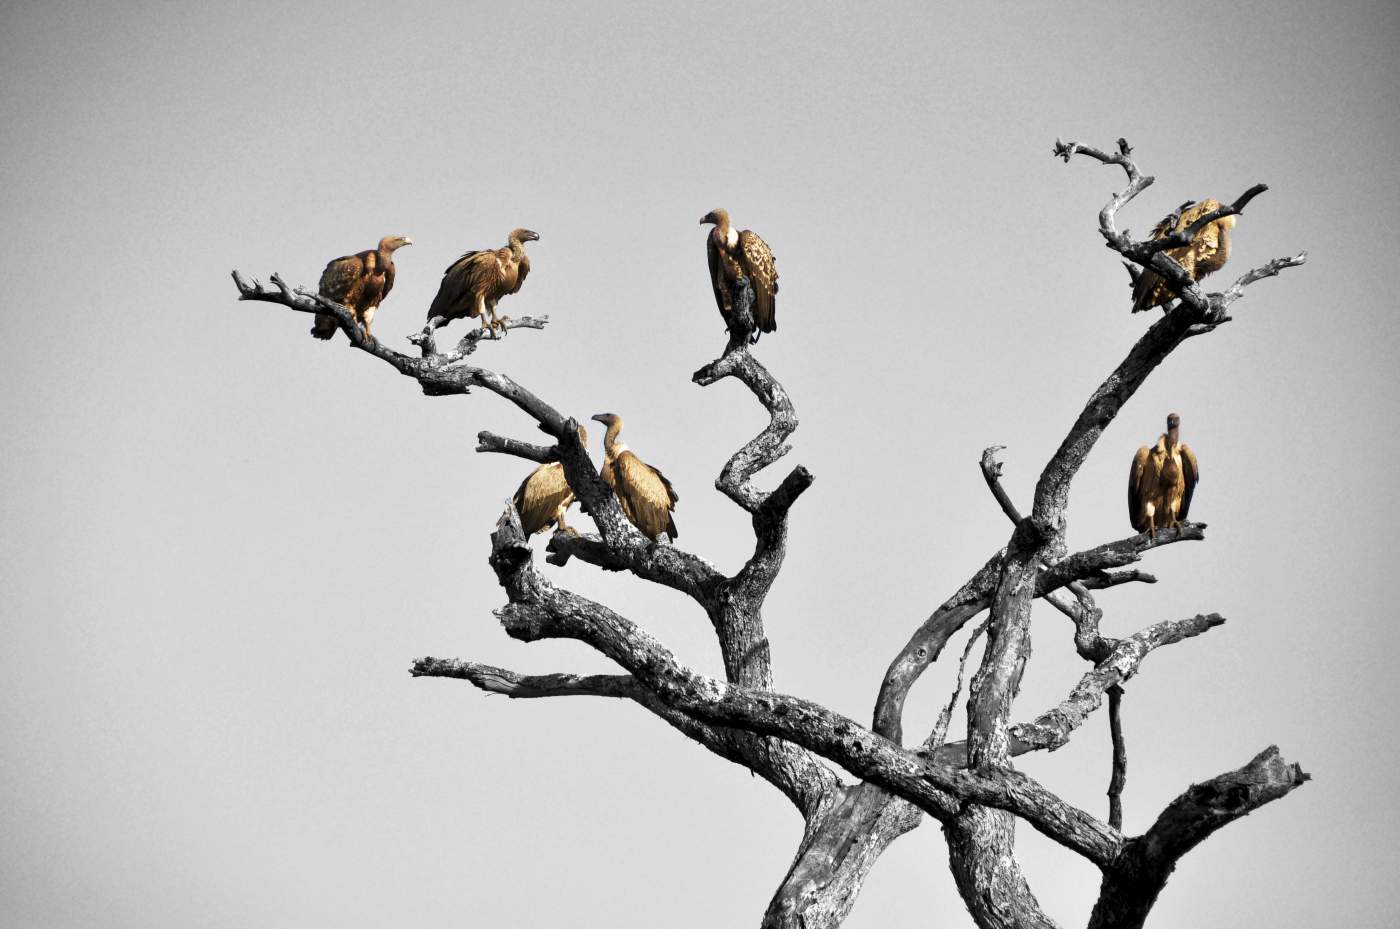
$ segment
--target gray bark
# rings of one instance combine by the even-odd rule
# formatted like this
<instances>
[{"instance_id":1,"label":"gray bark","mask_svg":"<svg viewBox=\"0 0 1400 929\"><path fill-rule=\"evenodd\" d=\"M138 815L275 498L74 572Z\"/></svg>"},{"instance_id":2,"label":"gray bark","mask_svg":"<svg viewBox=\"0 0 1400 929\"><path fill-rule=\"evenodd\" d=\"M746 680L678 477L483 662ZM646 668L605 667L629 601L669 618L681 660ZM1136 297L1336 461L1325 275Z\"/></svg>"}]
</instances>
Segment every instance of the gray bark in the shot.
<instances>
[{"instance_id":1,"label":"gray bark","mask_svg":"<svg viewBox=\"0 0 1400 929\"><path fill-rule=\"evenodd\" d=\"M750 769L784 794L805 819L802 840L762 919L764 928L831 929L843 922L882 851L929 816L938 821L947 840L949 865L968 910L981 928L1051 927L1015 857L1017 819L1099 866L1104 877L1090 929L1141 926L1179 858L1217 829L1300 786L1309 777L1270 747L1241 768L1190 788L1168 806L1143 836L1120 833L1126 756L1119 710L1123 687L1153 650L1202 634L1225 620L1214 613L1159 623L1119 640L1103 636L1093 592L1156 578L1129 567L1157 546L1204 539L1204 525L1192 524L1068 553L1066 507L1073 479L1102 433L1137 389L1185 341L1230 321L1227 309L1255 282L1303 263L1305 255L1277 259L1247 272L1223 292L1206 294L1165 251L1187 243L1212 220L1242 212L1263 184L1168 239L1138 242L1117 230L1116 213L1153 182L1136 167L1126 141L1113 153L1057 140L1054 153L1069 162L1076 153L1125 170L1129 184L1099 211L1099 231L1130 268L1149 267L1177 291L1181 300L1150 327L1091 397L1040 474L1026 518L1001 486L997 447L985 450L980 464L990 492L1013 527L1007 543L914 631L881 680L869 729L816 703L777 692L762 607L784 564L790 510L814 479L800 464L769 491L756 486L753 478L786 454L798 421L790 396L753 353L739 325L720 356L692 376L703 387L732 376L745 384L769 414L769 424L725 462L715 487L752 518L753 554L732 577L692 552L642 536L628 521L577 437L577 424L512 379L468 362L492 337L475 329L442 353L429 332L416 338L417 359L366 338L346 308L272 277L270 287L233 273L240 297L332 317L354 346L416 381L428 396L463 396L482 389L508 400L554 442L542 445L482 432L477 451L559 462L597 533L556 532L547 547L549 564L578 560L680 591L710 619L725 671L722 681L694 673L639 624L555 584L537 568L513 508L507 507L493 533L490 563L509 602L496 612L507 634L524 642L566 637L587 644L616 663L623 673L529 675L465 660L422 658L411 667L415 676L463 679L484 691L521 699L576 697L625 699L643 707L716 755ZM1014 766L1016 756L1065 745L1108 694L1113 751L1109 823L1068 804ZM983 613L987 645L969 685L966 740L944 745L952 706L917 748L904 748L903 711L910 690L959 630ZM1021 678L1031 654L1030 611L1043 598L1072 620L1075 649L1091 666L1062 702L1020 723L1012 723ZM748 319L753 296L745 281L735 311ZM548 318L508 320L507 328L544 329ZM833 765L857 774L858 783L843 783Z\"/></svg>"}]
</instances>

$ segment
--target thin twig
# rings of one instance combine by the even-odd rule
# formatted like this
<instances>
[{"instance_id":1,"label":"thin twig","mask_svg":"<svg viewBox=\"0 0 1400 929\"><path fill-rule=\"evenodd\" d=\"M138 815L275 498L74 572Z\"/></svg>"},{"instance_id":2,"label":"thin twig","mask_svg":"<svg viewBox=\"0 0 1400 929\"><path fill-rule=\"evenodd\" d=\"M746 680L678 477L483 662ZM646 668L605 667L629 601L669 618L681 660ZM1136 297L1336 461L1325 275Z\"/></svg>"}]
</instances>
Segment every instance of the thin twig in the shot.
<instances>
[{"instance_id":1,"label":"thin twig","mask_svg":"<svg viewBox=\"0 0 1400 929\"><path fill-rule=\"evenodd\" d=\"M1126 775L1126 751L1121 722L1121 704L1123 691L1120 685L1115 684L1107 688L1109 721L1112 750L1112 766L1111 777L1107 793L1109 798L1109 825L1121 831L1123 822L1122 797Z\"/></svg>"}]
</instances>

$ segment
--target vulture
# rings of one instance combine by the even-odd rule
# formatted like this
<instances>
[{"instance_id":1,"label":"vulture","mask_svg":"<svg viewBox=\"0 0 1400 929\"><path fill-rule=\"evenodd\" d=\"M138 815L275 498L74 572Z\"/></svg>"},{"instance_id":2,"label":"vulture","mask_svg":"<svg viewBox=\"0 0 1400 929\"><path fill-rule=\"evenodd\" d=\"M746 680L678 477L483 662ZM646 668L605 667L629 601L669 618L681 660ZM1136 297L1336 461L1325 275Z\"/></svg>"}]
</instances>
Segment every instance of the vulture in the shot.
<instances>
[{"instance_id":1,"label":"vulture","mask_svg":"<svg viewBox=\"0 0 1400 929\"><path fill-rule=\"evenodd\" d=\"M400 236L385 236L378 244L377 249L364 251L335 259L327 264L320 279L318 291L320 295L350 309L356 321L361 324L366 338L372 338L370 327L375 310L392 289L396 277L392 254L400 247L413 244L411 238ZM330 340L338 329L335 317L327 314L317 314L310 333L319 340Z\"/></svg>"},{"instance_id":2,"label":"vulture","mask_svg":"<svg viewBox=\"0 0 1400 929\"><path fill-rule=\"evenodd\" d=\"M1229 230L1234 227L1236 216L1230 215L1216 220L1198 231L1193 241L1188 245L1166 250L1165 254L1182 266L1192 281L1198 281L1222 267L1229 258L1230 250ZM1153 270L1145 267L1139 272L1133 287L1133 313L1169 304L1177 295L1170 285ZM1218 200L1209 198L1198 202L1184 204L1157 224L1152 233L1154 240L1184 230L1198 219L1222 207Z\"/></svg>"},{"instance_id":3,"label":"vulture","mask_svg":"<svg viewBox=\"0 0 1400 929\"><path fill-rule=\"evenodd\" d=\"M554 523L560 530L571 531L564 521L565 512L575 501L575 494L566 479L562 462L549 462L539 466L524 480L514 495L513 502L519 514L523 531L527 537L542 531ZM586 446L588 439L586 430L580 425L578 432L581 443Z\"/></svg>"},{"instance_id":4,"label":"vulture","mask_svg":"<svg viewBox=\"0 0 1400 929\"><path fill-rule=\"evenodd\" d=\"M657 469L647 464L630 451L626 444L617 440L623 424L622 418L614 414L597 414L591 418L605 424L605 462L600 476L614 490L624 514L646 537L653 539L664 532L672 541L679 536L672 514L678 496L668 479Z\"/></svg>"},{"instance_id":5,"label":"vulture","mask_svg":"<svg viewBox=\"0 0 1400 929\"><path fill-rule=\"evenodd\" d=\"M778 274L771 249L757 234L749 230L735 232L726 209L715 209L700 219L700 224L712 224L716 227L707 235L707 254L711 281L717 304L728 330L734 303L739 293L739 277L748 278L754 296L752 311L756 330L749 340L755 344L762 333L776 331L775 296L779 289Z\"/></svg>"},{"instance_id":6,"label":"vulture","mask_svg":"<svg viewBox=\"0 0 1400 929\"><path fill-rule=\"evenodd\" d=\"M427 329L431 331L441 327L453 320L470 317L480 319L482 328L499 329L504 333L504 320L496 312L497 302L504 296L518 292L530 271L530 262L522 247L525 242L539 240L539 234L519 227L509 233L507 246L498 249L467 252L445 270L439 289L429 309Z\"/></svg>"},{"instance_id":7,"label":"vulture","mask_svg":"<svg viewBox=\"0 0 1400 929\"><path fill-rule=\"evenodd\" d=\"M1156 529L1174 527L1187 518L1192 497L1199 475L1197 459L1190 447L1179 442L1179 416L1174 413L1167 417L1167 430L1152 447L1142 446L1135 455L1131 466L1128 493L1130 522L1135 530L1155 534Z\"/></svg>"}]
</instances>

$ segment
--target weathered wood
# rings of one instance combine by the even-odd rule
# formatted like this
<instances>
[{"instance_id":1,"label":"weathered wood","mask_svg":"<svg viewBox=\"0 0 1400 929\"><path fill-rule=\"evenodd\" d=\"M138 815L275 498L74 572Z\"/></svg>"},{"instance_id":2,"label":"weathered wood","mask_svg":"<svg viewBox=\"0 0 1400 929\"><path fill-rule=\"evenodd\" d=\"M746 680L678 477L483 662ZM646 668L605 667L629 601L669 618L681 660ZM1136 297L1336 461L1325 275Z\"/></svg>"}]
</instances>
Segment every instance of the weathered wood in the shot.
<instances>
[{"instance_id":1,"label":"weathered wood","mask_svg":"<svg viewBox=\"0 0 1400 929\"><path fill-rule=\"evenodd\" d=\"M751 769L787 796L805 818L802 842L764 917L764 927L835 929L850 911L865 878L886 847L930 815L944 828L952 875L979 927L1051 927L1015 858L1015 820L1022 819L1063 847L1096 863L1105 875L1090 929L1140 926L1179 858L1219 827L1293 790L1309 777L1270 748L1245 766L1185 791L1139 838L1123 837L1121 799L1126 763L1121 717L1121 687L1153 649L1198 635L1224 621L1216 613L1156 624L1119 640L1100 634L1101 609L1090 592L1157 578L1129 567L1157 546L1205 538L1203 523L1138 535L1070 553L1065 542L1070 485L1100 436L1147 377L1183 342L1229 321L1227 309L1252 283L1303 263L1307 255L1276 259L1247 272L1222 293L1205 293L1166 252L1189 241L1212 221L1239 212L1266 187L1257 184L1229 205L1160 240L1135 241L1117 227L1116 214L1154 181L1139 171L1126 140L1113 153L1057 140L1054 153L1069 162L1076 153L1125 170L1129 184L1099 211L1099 232L1130 269L1152 268L1182 299L1150 327L1088 401L1039 475L1029 516L1023 516L1000 484L999 446L984 450L980 466L989 489L1014 528L1007 542L913 632L882 678L870 729L811 701L776 692L762 609L784 561L790 509L815 479L798 465L769 492L755 486L754 477L786 455L798 421L791 397L757 358L738 325L719 357L692 376L702 387L732 376L746 385L769 414L769 424L729 458L716 481L717 489L752 516L754 553L732 578L696 554L642 536L629 522L577 436L578 423L508 377L464 362L491 338L483 329L470 331L449 352L439 352L430 333L412 339L422 357L412 358L365 337L348 309L272 276L270 286L233 274L241 298L334 317L354 348L383 360L432 396L465 395L480 387L522 410L554 443L542 446L482 431L477 450L559 463L597 533L556 532L547 545L551 564L575 559L683 592L713 624L726 675L722 681L690 671L651 633L605 606L558 587L537 569L513 507L508 505L492 535L490 562L509 603L496 612L507 634L526 642L562 637L585 643L618 664L623 674L527 674L464 660L425 658L413 664L414 676L464 679L485 692L523 700L578 696L624 699L643 707L716 755ZM1109 823L1077 809L1011 766L1016 755L1063 746L1102 703L1107 693L1113 750ZM1030 617L1034 600L1045 599L1073 620L1075 649L1091 666L1063 701L1025 722L1011 723L1022 674L1031 654ZM986 618L963 649L954 695L928 736L913 750L902 747L902 711L911 688L963 626L985 611ZM945 744L969 656L984 630L988 642L969 685L967 740ZM751 319L752 288L741 278L735 318ZM507 328L544 328L548 317L508 320ZM843 784L833 765L855 774L859 783Z\"/></svg>"}]
</instances>

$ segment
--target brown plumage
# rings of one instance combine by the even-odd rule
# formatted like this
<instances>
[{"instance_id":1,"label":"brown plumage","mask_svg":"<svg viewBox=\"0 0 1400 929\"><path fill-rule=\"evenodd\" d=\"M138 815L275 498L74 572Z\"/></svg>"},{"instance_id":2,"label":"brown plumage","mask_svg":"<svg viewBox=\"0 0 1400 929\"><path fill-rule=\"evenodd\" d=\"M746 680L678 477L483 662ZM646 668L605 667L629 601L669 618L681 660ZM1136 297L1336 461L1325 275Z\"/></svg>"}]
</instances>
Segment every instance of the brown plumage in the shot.
<instances>
[{"instance_id":1,"label":"brown plumage","mask_svg":"<svg viewBox=\"0 0 1400 929\"><path fill-rule=\"evenodd\" d=\"M726 210L716 209L705 215L699 223L714 225L706 240L710 277L717 304L728 329L732 326L733 306L738 297L739 277L747 278L754 293L752 312L756 329L750 340L756 343L762 333L776 331L776 294L779 290L778 275L771 249L756 233L746 230L735 232Z\"/></svg>"},{"instance_id":2,"label":"brown plumage","mask_svg":"<svg viewBox=\"0 0 1400 929\"><path fill-rule=\"evenodd\" d=\"M1175 527L1187 518L1194 489L1200 476L1196 456L1190 447L1179 442L1179 415L1170 413L1167 420L1167 430L1152 447L1144 446L1135 455L1130 471L1128 498L1130 521L1135 530L1154 534L1157 529Z\"/></svg>"},{"instance_id":3,"label":"brown plumage","mask_svg":"<svg viewBox=\"0 0 1400 929\"><path fill-rule=\"evenodd\" d=\"M388 236L380 240L377 249L337 258L327 264L320 279L318 291L320 295L348 308L362 327L367 338L372 338L370 327L375 310L392 289L395 278L395 268L392 257L394 251L403 246L412 244L410 237ZM334 316L318 313L310 333L318 339L327 340L333 337L338 327Z\"/></svg>"},{"instance_id":4,"label":"brown plumage","mask_svg":"<svg viewBox=\"0 0 1400 929\"><path fill-rule=\"evenodd\" d=\"M530 271L530 262L522 247L525 242L539 240L539 234L524 228L512 230L506 246L493 250L468 251L445 270L441 284L428 312L428 332L442 327L452 320L471 317L480 319L482 328L500 329L504 333L504 319L496 313L497 302L504 296L518 292Z\"/></svg>"},{"instance_id":5,"label":"brown plumage","mask_svg":"<svg viewBox=\"0 0 1400 929\"><path fill-rule=\"evenodd\" d=\"M1235 216L1231 215L1218 219L1199 230L1190 244L1166 250L1165 254L1179 263L1193 281L1198 281L1222 267L1230 257L1230 231L1235 223ZM1133 312L1145 311L1155 306L1164 306L1177 297L1177 293L1163 278L1150 268L1142 268L1134 284L1133 295ZM1183 204L1178 210L1167 216L1154 228L1152 238L1157 239L1172 233L1183 231L1198 219L1221 208L1222 204L1212 197L1199 202Z\"/></svg>"},{"instance_id":6,"label":"brown plumage","mask_svg":"<svg viewBox=\"0 0 1400 929\"><path fill-rule=\"evenodd\" d=\"M559 462L551 462L540 465L522 482L513 499L526 536L541 532L552 524L565 531L571 531L564 521L564 514L575 501L576 497L565 476L563 465ZM588 439L586 429L580 425L578 432L581 443L586 446Z\"/></svg>"},{"instance_id":7,"label":"brown plumage","mask_svg":"<svg viewBox=\"0 0 1400 929\"><path fill-rule=\"evenodd\" d=\"M605 460L601 476L614 490L624 514L643 534L652 539L663 533L673 540L679 536L671 513L679 497L668 480L658 469L645 463L617 439L623 424L622 418L614 414L597 414L591 418L608 426L605 438Z\"/></svg>"}]
</instances>

